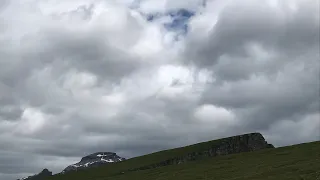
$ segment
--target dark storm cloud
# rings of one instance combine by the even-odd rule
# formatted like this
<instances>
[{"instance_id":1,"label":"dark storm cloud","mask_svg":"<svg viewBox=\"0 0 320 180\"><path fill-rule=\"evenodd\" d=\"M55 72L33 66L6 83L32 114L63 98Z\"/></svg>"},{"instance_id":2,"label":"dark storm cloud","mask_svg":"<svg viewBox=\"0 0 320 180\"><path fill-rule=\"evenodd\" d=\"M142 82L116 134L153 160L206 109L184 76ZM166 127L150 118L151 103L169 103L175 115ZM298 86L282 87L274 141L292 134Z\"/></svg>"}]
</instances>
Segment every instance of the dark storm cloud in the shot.
<instances>
[{"instance_id":1,"label":"dark storm cloud","mask_svg":"<svg viewBox=\"0 0 320 180\"><path fill-rule=\"evenodd\" d=\"M211 69L216 82L208 86L202 97L203 103L211 103L219 106L232 108L243 121L242 125L251 130L258 129L268 129L271 124L277 121L296 117L303 118L306 114L319 112L319 101L314 97L319 97L319 25L318 18L319 8L317 1L309 4L300 3L298 8L289 13L289 9L283 8L283 11L254 2L251 7L244 3L229 6L219 14L218 20L209 35L202 45L193 44L192 39L187 47L187 56L193 55L191 60L197 67ZM252 42L259 48L260 52L249 46Z\"/></svg>"},{"instance_id":2,"label":"dark storm cloud","mask_svg":"<svg viewBox=\"0 0 320 180\"><path fill-rule=\"evenodd\" d=\"M13 91L12 93L12 88L9 87L3 83L1 85L0 83L0 121L5 120L9 121L11 120L15 120L19 119L23 111L19 104L20 103L17 97L15 97L15 93Z\"/></svg>"},{"instance_id":3,"label":"dark storm cloud","mask_svg":"<svg viewBox=\"0 0 320 180\"><path fill-rule=\"evenodd\" d=\"M0 113L1 119L8 120L17 120L21 115L23 111L20 107L16 107L15 105L11 106L9 105L5 105L7 106L3 107L0 109Z\"/></svg>"},{"instance_id":4,"label":"dark storm cloud","mask_svg":"<svg viewBox=\"0 0 320 180\"><path fill-rule=\"evenodd\" d=\"M192 44L197 42L191 41L187 49L187 55L195 54L193 63L200 67L209 67L218 63L220 57L224 55L236 56L238 58L246 57L247 55L246 45L249 43L257 43L270 50L286 54L290 54L294 56L303 53L311 47L319 46L319 27L318 16L319 8L316 1L309 4L305 3L300 3L298 9L294 12L290 12L290 9L286 8L279 10L273 7L268 7L265 3L261 3L254 1L250 1L250 6L248 2L242 3L235 3L228 6L217 16L218 20L209 33L209 37L205 40L199 42L202 44ZM211 24L215 23L213 18Z\"/></svg>"}]
</instances>

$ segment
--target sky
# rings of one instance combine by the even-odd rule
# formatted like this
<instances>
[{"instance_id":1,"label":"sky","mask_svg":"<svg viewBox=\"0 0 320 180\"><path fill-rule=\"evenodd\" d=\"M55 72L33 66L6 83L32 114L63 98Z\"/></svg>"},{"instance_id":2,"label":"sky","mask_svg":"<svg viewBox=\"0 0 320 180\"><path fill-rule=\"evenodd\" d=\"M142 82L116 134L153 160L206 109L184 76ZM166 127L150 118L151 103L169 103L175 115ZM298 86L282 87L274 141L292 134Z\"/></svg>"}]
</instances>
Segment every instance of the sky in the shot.
<instances>
[{"instance_id":1,"label":"sky","mask_svg":"<svg viewBox=\"0 0 320 180\"><path fill-rule=\"evenodd\" d=\"M0 0L0 180L15 179L38 173L45 167L57 174L69 165L77 162L84 156L95 152L106 151L116 152L119 156L128 158L166 149L229 136L253 132L261 132L267 141L277 147L312 141L320 140L319 79L319 37L319 0L116 0Z\"/></svg>"}]
</instances>

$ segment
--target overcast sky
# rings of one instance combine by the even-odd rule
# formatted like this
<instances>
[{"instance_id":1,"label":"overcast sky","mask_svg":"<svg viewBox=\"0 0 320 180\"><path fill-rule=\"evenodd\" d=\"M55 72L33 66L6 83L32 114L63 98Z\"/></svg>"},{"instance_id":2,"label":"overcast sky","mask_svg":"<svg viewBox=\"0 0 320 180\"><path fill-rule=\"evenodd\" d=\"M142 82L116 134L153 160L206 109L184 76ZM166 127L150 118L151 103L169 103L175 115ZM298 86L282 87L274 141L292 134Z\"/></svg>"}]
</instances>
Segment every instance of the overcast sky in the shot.
<instances>
[{"instance_id":1,"label":"overcast sky","mask_svg":"<svg viewBox=\"0 0 320 180\"><path fill-rule=\"evenodd\" d=\"M251 132L261 132L268 141L276 146L281 146L312 141L320 140L319 83L319 0L116 0L0 0L0 180L14 179L37 173L46 168L56 173L88 154L100 151L112 151L123 157L127 158L160 150L218 138Z\"/></svg>"}]
</instances>

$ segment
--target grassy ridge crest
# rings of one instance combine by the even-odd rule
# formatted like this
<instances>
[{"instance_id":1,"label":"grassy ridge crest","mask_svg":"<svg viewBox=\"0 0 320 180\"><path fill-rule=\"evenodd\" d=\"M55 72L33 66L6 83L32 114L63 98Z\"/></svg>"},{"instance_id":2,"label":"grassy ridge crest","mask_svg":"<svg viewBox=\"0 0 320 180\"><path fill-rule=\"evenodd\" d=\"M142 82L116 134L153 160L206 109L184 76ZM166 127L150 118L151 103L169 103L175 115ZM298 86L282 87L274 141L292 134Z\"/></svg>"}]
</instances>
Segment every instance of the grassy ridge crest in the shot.
<instances>
[{"instance_id":1,"label":"grassy ridge crest","mask_svg":"<svg viewBox=\"0 0 320 180\"><path fill-rule=\"evenodd\" d=\"M206 150L211 147L222 142L226 142L227 139L236 139L241 136L232 136L234 137L225 138L217 140L200 143L184 147L167 150L154 153L130 159L119 163L109 164L104 166L66 174L53 176L47 179L50 180L131 180L193 180L197 179L210 180L238 180L242 179L251 180L280 179L315 180L320 180L320 148L320 141L279 148L269 148L256 151L239 152L235 154L227 154L223 156L200 158L193 161L189 161L181 164L177 164L162 166L156 168L142 169L135 171L128 171L128 170L145 166L159 162L164 160L194 152Z\"/></svg>"}]
</instances>

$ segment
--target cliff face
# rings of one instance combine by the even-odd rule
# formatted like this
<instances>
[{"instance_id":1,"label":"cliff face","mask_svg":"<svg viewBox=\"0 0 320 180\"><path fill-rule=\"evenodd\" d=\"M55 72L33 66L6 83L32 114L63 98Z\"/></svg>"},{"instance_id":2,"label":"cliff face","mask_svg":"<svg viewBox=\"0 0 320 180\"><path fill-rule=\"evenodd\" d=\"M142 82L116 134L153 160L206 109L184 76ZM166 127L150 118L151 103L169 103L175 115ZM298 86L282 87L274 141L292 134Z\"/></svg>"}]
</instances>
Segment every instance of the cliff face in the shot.
<instances>
[{"instance_id":1,"label":"cliff face","mask_svg":"<svg viewBox=\"0 0 320 180\"><path fill-rule=\"evenodd\" d=\"M128 170L133 171L149 169L164 166L176 164L180 164L189 161L193 161L199 159L208 157L212 157L237 153L254 151L262 149L270 148L274 148L273 144L268 144L260 133L250 133L252 134L247 134L225 138L213 143L210 148L206 150L198 152L193 152L177 157L170 158L161 162L141 167Z\"/></svg>"}]
</instances>

